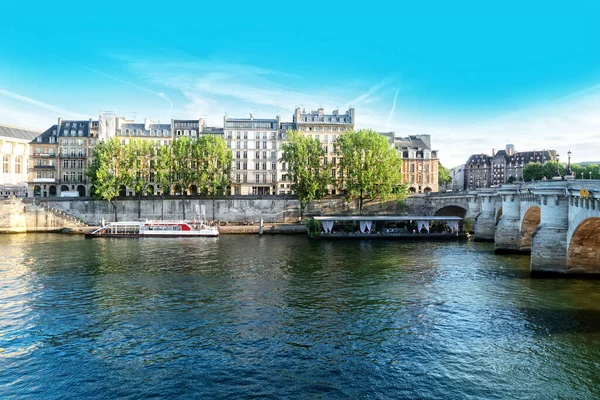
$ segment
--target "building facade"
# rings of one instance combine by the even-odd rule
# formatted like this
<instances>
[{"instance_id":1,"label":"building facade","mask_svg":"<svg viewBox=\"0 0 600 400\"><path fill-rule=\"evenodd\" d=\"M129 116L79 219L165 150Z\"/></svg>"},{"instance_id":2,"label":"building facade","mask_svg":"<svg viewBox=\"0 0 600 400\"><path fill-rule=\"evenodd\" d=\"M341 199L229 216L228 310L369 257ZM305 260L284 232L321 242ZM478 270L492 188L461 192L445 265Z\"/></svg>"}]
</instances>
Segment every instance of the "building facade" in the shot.
<instances>
[{"instance_id":1,"label":"building facade","mask_svg":"<svg viewBox=\"0 0 600 400\"><path fill-rule=\"evenodd\" d=\"M450 190L455 191L460 191L464 190L465 184L465 166L464 164L453 168L449 170L452 181Z\"/></svg>"},{"instance_id":2,"label":"building facade","mask_svg":"<svg viewBox=\"0 0 600 400\"><path fill-rule=\"evenodd\" d=\"M234 195L265 195L292 194L290 181L287 175L287 165L279 161L288 130L295 130L321 142L325 153L324 163L329 166L333 179L339 178L337 167L339 162L335 146L337 139L346 132L354 130L355 122L355 111L353 107L342 113L336 110L327 115L322 107L309 112L296 108L291 122L282 122L280 117L259 119L250 114L249 118L223 118L223 128L205 126L204 119L173 119L167 124L155 123L147 118L141 123L123 118L109 111L101 111L98 120L70 121L59 119L57 123L32 141L30 151L25 152L32 158L29 164L29 195L44 197L67 195L91 196L91 184L86 175L86 169L92 164L93 148L98 140L117 138L123 145L135 140L144 140L164 146L170 145L174 139L188 137L193 140L205 135L217 135L223 137L232 154L231 186L227 190ZM439 162L436 150L431 149L430 135L397 136L392 132L384 134L402 158L402 183L407 183L411 193L425 193L438 191L438 174ZM155 182L151 181L148 188L150 194L160 195L163 189ZM120 196L134 196L133 189L123 187ZM333 184L329 189L331 194L336 194L336 188Z\"/></svg>"},{"instance_id":3,"label":"building facade","mask_svg":"<svg viewBox=\"0 0 600 400\"><path fill-rule=\"evenodd\" d=\"M13 126L4 125L0 125L0 198L10 197L14 196L21 197L27 196L28 169L29 161L29 142L41 133Z\"/></svg>"},{"instance_id":4,"label":"building facade","mask_svg":"<svg viewBox=\"0 0 600 400\"><path fill-rule=\"evenodd\" d=\"M296 108L293 117L292 125L293 129L320 141L325 152L324 163L330 166L331 177L335 180L338 178L337 163L338 161L335 152L335 142L344 132L354 130L355 120L355 108L349 108L346 112L342 114L337 110L333 110L331 114L325 114L323 107L309 112ZM330 194L336 194L336 188L332 184L329 188Z\"/></svg>"},{"instance_id":5,"label":"building facade","mask_svg":"<svg viewBox=\"0 0 600 400\"><path fill-rule=\"evenodd\" d=\"M30 152L32 160L30 166L28 194L34 197L41 197L62 196L74 194L81 196L90 196L91 183L85 174L90 164L94 146L98 139L98 121L90 120L63 120L59 118L58 123L50 128L37 138L30 142Z\"/></svg>"},{"instance_id":6,"label":"building facade","mask_svg":"<svg viewBox=\"0 0 600 400\"><path fill-rule=\"evenodd\" d=\"M278 166L279 150L280 117L269 119L255 119L251 113L250 118L230 118L225 115L223 124L224 138L232 153L232 175L231 194L238 195L271 195L278 194L278 190L281 179L281 170Z\"/></svg>"},{"instance_id":7,"label":"building facade","mask_svg":"<svg viewBox=\"0 0 600 400\"><path fill-rule=\"evenodd\" d=\"M523 180L523 169L526 165L536 162L544 164L550 161L557 161L558 157L555 150L537 150L521 152L516 151L514 145L508 144L504 150L496 151L492 148L492 155L483 154L477 154L470 156L465 165L465 172L464 189L468 190L472 190L483 187L497 186L507 183L515 182Z\"/></svg>"},{"instance_id":8,"label":"building facade","mask_svg":"<svg viewBox=\"0 0 600 400\"><path fill-rule=\"evenodd\" d=\"M59 163L58 130L58 125L54 125L30 142L29 147L29 191L28 195L35 197L51 197L59 195L58 184L58 179L60 172Z\"/></svg>"},{"instance_id":9,"label":"building facade","mask_svg":"<svg viewBox=\"0 0 600 400\"><path fill-rule=\"evenodd\" d=\"M438 192L439 188L438 180L439 162L437 150L431 150L431 140L430 135L411 135L407 137L399 137L395 136L393 144L400 155L402 160L401 174L402 176L402 183L408 184L408 189L409 193L425 193Z\"/></svg>"}]
</instances>

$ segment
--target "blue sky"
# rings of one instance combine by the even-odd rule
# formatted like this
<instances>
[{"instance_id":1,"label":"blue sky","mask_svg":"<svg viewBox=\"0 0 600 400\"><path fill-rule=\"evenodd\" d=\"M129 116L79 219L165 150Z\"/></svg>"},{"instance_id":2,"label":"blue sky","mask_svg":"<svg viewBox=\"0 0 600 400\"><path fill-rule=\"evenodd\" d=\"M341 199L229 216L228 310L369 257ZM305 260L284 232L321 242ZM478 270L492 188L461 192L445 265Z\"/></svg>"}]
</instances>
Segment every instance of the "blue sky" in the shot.
<instances>
[{"instance_id":1,"label":"blue sky","mask_svg":"<svg viewBox=\"0 0 600 400\"><path fill-rule=\"evenodd\" d=\"M206 117L209 123L221 127L223 115L271 117L277 114L290 121L295 105L308 109L356 107L357 127L396 131L403 134L429 133L444 165L453 166L465 161L470 154L503 148L506 143L514 143L518 150L557 149L561 155L571 149L574 161L600 160L600 25L597 21L600 3L502 2L492 6L474 2L396 2L340 3L256 2L162 2L157 4L126 2L29 2L5 0L0 3L0 122L46 129L59 118L97 118L99 109L111 110L129 118L161 120Z\"/></svg>"}]
</instances>

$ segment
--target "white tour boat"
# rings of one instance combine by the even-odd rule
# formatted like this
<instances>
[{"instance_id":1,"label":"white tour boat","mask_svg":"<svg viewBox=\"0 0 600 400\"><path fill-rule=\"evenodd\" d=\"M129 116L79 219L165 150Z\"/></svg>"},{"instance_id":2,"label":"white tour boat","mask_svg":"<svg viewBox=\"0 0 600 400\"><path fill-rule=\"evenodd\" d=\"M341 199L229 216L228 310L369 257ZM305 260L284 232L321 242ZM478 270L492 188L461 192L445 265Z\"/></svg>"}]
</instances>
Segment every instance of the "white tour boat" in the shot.
<instances>
[{"instance_id":1,"label":"white tour boat","mask_svg":"<svg viewBox=\"0 0 600 400\"><path fill-rule=\"evenodd\" d=\"M128 221L122 222L111 222L93 231L86 234L86 237L194 237L198 236L213 237L217 237L219 234L218 228L209 226L202 222L188 221L169 221L147 220L143 222Z\"/></svg>"}]
</instances>

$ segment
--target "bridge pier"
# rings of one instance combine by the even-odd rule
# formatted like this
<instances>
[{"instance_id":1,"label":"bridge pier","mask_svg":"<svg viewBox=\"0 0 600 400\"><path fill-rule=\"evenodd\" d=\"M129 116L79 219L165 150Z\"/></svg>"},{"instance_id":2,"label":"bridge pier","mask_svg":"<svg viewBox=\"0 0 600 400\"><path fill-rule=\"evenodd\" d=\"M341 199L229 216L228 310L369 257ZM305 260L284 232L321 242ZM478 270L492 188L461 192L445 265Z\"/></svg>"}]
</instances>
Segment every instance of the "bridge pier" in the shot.
<instances>
[{"instance_id":1,"label":"bridge pier","mask_svg":"<svg viewBox=\"0 0 600 400\"><path fill-rule=\"evenodd\" d=\"M495 245L494 249L495 253L521 253L520 242L520 221L521 217L520 212L520 200L518 194L519 185L508 184L499 189L497 193L500 195L502 206L502 214L495 228Z\"/></svg>"},{"instance_id":2,"label":"bridge pier","mask_svg":"<svg viewBox=\"0 0 600 400\"><path fill-rule=\"evenodd\" d=\"M477 196L477 192L470 192L466 195L467 205L467 210L465 215L465 219L468 219L474 222L478 215L481 211L481 204Z\"/></svg>"},{"instance_id":3,"label":"bridge pier","mask_svg":"<svg viewBox=\"0 0 600 400\"><path fill-rule=\"evenodd\" d=\"M494 241L495 235L496 213L496 197L497 195L494 189L480 189L478 192L478 196L481 200L481 210L475 220L475 241Z\"/></svg>"},{"instance_id":4,"label":"bridge pier","mask_svg":"<svg viewBox=\"0 0 600 400\"><path fill-rule=\"evenodd\" d=\"M568 244L567 240L569 209L568 199L566 195L567 181L552 181L536 184L529 190L540 197L541 218L540 223L532 236L530 269L532 274L567 273L567 266Z\"/></svg>"}]
</instances>

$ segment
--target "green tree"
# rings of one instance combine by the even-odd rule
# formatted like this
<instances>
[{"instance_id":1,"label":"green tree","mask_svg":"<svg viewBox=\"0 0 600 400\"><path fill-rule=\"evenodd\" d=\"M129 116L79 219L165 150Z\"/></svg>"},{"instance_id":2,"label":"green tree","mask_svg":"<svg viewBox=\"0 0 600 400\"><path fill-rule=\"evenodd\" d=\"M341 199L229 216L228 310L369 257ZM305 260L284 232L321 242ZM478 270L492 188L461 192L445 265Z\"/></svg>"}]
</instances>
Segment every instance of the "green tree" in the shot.
<instances>
[{"instance_id":1,"label":"green tree","mask_svg":"<svg viewBox=\"0 0 600 400\"><path fill-rule=\"evenodd\" d=\"M526 165L523 169L523 180L526 182L537 180L541 180L544 176L544 170L542 164L538 162L533 162L535 163L530 163Z\"/></svg>"},{"instance_id":2,"label":"green tree","mask_svg":"<svg viewBox=\"0 0 600 400\"><path fill-rule=\"evenodd\" d=\"M448 184L452 182L452 177L451 179L450 171L441 164L439 164L438 171L438 183L440 187L441 187Z\"/></svg>"},{"instance_id":3,"label":"green tree","mask_svg":"<svg viewBox=\"0 0 600 400\"><path fill-rule=\"evenodd\" d=\"M551 179L556 176L557 176L557 167L558 165L559 174L561 177L566 175L566 170L565 166L561 163L553 161L548 161L543 165L544 177L547 179Z\"/></svg>"},{"instance_id":4,"label":"green tree","mask_svg":"<svg viewBox=\"0 0 600 400\"><path fill-rule=\"evenodd\" d=\"M159 146L156 148L153 162L154 166L153 170L155 181L160 187L161 199L161 219L164 218L164 196L171 194L175 179L173 168L173 163L172 150L171 146Z\"/></svg>"},{"instance_id":5,"label":"green tree","mask_svg":"<svg viewBox=\"0 0 600 400\"><path fill-rule=\"evenodd\" d=\"M173 140L171 145L172 151L172 169L174 176L174 183L177 191L183 194L187 191L194 181L194 170L191 163L193 157L192 152L192 140L188 137L181 137Z\"/></svg>"},{"instance_id":6,"label":"green tree","mask_svg":"<svg viewBox=\"0 0 600 400\"><path fill-rule=\"evenodd\" d=\"M345 191L349 199L359 199L359 211L361 215L364 204L377 199L383 200L395 196L401 201L406 195L406 185L401 185L401 161L397 152L389 143L386 137L370 130L361 130L346 133L340 136L336 143L336 152L340 159L338 168L342 176L338 183L341 190Z\"/></svg>"},{"instance_id":7,"label":"green tree","mask_svg":"<svg viewBox=\"0 0 600 400\"><path fill-rule=\"evenodd\" d=\"M215 218L215 197L226 193L227 188L231 181L232 153L224 140L220 137L213 135L208 135L202 137L194 143L193 148L194 159L193 162L196 166L195 182L197 183L200 192L212 197L213 208L213 221Z\"/></svg>"},{"instance_id":8,"label":"green tree","mask_svg":"<svg viewBox=\"0 0 600 400\"><path fill-rule=\"evenodd\" d=\"M170 195L174 184L175 178L173 164L172 150L171 146L160 146L156 151L154 162L154 168L155 180L161 189L161 196Z\"/></svg>"},{"instance_id":9,"label":"green tree","mask_svg":"<svg viewBox=\"0 0 600 400\"><path fill-rule=\"evenodd\" d=\"M150 182L151 171L150 166L152 155L151 145L149 141L134 139L124 146L124 162L125 166L124 179L125 185L132 188L138 197L138 218L141 218L141 196L147 193Z\"/></svg>"},{"instance_id":10,"label":"green tree","mask_svg":"<svg viewBox=\"0 0 600 400\"><path fill-rule=\"evenodd\" d=\"M217 195L225 194L227 187L231 181L232 152L227 146L225 141L220 137L213 135L208 135L202 137L194 143L194 152L195 157L193 161L197 165L195 179L200 192L213 197Z\"/></svg>"},{"instance_id":11,"label":"green tree","mask_svg":"<svg viewBox=\"0 0 600 400\"><path fill-rule=\"evenodd\" d=\"M124 156L124 146L122 146L117 138L112 138L107 141L101 141L96 144L93 151L93 161L86 173L90 178L94 189L94 197L109 201L113 208L116 222L118 220L116 204L114 202L114 198L118 196L120 187L127 183L126 171L127 167Z\"/></svg>"},{"instance_id":12,"label":"green tree","mask_svg":"<svg viewBox=\"0 0 600 400\"><path fill-rule=\"evenodd\" d=\"M560 176L564 176L566 171L564 165L560 163L553 161L549 161L544 164L537 162L527 164L523 169L523 180L527 182L536 180L551 179L557 175L557 164L559 170Z\"/></svg>"},{"instance_id":13,"label":"green tree","mask_svg":"<svg viewBox=\"0 0 600 400\"><path fill-rule=\"evenodd\" d=\"M300 219L302 219L307 204L316 199L323 197L327 192L327 187L331 182L329 171L323 161L326 154L319 140L303 135L299 132L290 130L287 134L287 139L282 147L283 153L280 161L287 164L287 169L286 173L292 183L291 188L300 201Z\"/></svg>"},{"instance_id":14,"label":"green tree","mask_svg":"<svg viewBox=\"0 0 600 400\"><path fill-rule=\"evenodd\" d=\"M575 179L600 179L600 166L596 164L591 164L584 167L574 163L571 167L572 172L575 173Z\"/></svg>"}]
</instances>

